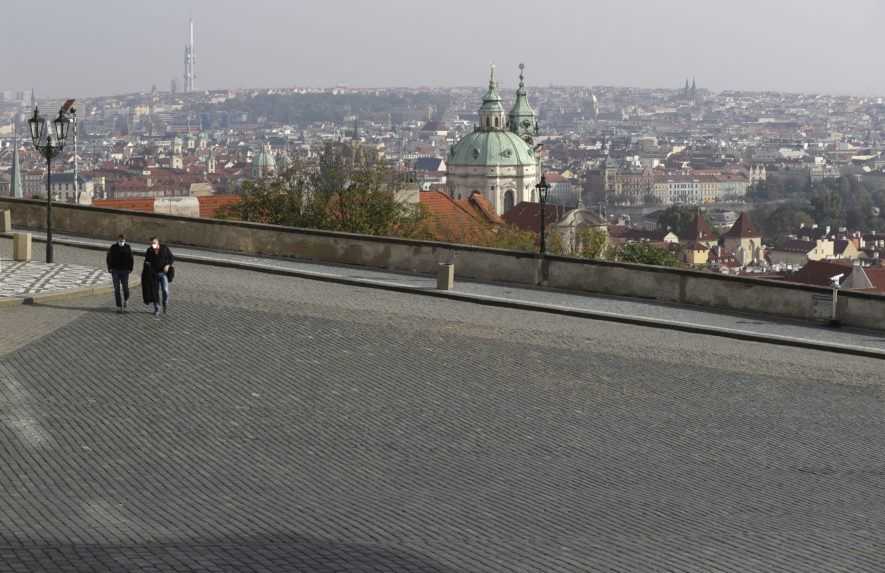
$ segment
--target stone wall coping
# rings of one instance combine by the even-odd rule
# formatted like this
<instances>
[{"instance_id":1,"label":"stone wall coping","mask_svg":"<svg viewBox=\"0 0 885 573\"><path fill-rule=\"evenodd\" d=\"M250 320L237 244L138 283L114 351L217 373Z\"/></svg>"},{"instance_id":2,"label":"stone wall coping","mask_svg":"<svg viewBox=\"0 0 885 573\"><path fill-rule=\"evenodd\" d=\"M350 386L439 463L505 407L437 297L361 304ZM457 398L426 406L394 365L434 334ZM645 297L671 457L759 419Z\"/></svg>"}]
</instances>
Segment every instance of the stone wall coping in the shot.
<instances>
[{"instance_id":1,"label":"stone wall coping","mask_svg":"<svg viewBox=\"0 0 885 573\"><path fill-rule=\"evenodd\" d=\"M524 252L468 245L383 236L379 236L306 228L240 221L191 217L158 213L154 213L61 203L53 202L53 209L68 209L103 212L110 214L135 216L193 223L229 226L294 234L311 235L383 243L394 243L411 246L419 246L432 248L512 255L519 258L539 258L537 253ZM47 204L44 200L18 199L7 197L0 197L0 204L8 202L13 203L20 203L43 207Z\"/></svg>"},{"instance_id":2,"label":"stone wall coping","mask_svg":"<svg viewBox=\"0 0 885 573\"><path fill-rule=\"evenodd\" d=\"M466 252L485 253L515 257L519 259L542 259L538 253L507 250L478 246L370 235L240 221L190 217L157 213L148 213L90 206L55 203L54 208L102 212L115 215L125 215L192 223L227 226L286 233L347 239L379 243L392 243L400 245ZM792 282L753 277L718 274L689 269L682 269L651 265L586 259L553 255L546 255L546 261L585 265L593 267L622 268L626 270L639 271L711 280L729 281L742 284L803 291L821 294L831 294L832 288ZM885 300L885 294L868 292L840 290L838 296L843 297L881 301ZM13 204L17 203L45 207L45 201L2 197L0 203Z\"/></svg>"},{"instance_id":3,"label":"stone wall coping","mask_svg":"<svg viewBox=\"0 0 885 573\"><path fill-rule=\"evenodd\" d=\"M729 275L707 272L690 269L683 269L661 266L568 257L548 255L547 260L590 265L597 267L622 268L637 271L641 271L691 277L702 279L729 281L751 285L756 285L826 294L831 294L832 288L787 281L783 281L758 277ZM883 298L885 294L840 290L839 296L848 295L864 297Z\"/></svg>"}]
</instances>

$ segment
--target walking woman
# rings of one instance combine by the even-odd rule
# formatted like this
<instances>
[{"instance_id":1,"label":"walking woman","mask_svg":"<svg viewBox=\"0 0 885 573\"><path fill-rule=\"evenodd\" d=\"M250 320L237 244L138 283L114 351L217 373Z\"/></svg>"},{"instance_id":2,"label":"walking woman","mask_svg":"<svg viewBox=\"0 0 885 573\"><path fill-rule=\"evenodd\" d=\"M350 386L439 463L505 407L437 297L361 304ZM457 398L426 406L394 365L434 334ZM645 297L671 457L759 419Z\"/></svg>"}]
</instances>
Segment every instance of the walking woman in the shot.
<instances>
[{"instance_id":1,"label":"walking woman","mask_svg":"<svg viewBox=\"0 0 885 573\"><path fill-rule=\"evenodd\" d=\"M154 307L154 315L159 317L161 302L163 314L167 312L170 295L169 284L172 278L174 257L170 249L166 245L161 245L157 237L150 238L151 244L145 254L145 268L143 274L143 284L145 284L144 278L148 278L151 287L143 290L146 305L152 303Z\"/></svg>"}]
</instances>

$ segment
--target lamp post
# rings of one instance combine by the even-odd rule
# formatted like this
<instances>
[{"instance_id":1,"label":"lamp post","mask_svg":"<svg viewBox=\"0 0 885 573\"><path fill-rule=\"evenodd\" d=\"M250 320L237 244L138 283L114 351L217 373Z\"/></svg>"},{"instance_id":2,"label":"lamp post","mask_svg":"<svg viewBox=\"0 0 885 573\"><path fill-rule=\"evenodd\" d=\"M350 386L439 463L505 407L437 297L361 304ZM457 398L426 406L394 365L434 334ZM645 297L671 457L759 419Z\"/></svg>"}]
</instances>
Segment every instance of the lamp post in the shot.
<instances>
[{"instance_id":1,"label":"lamp post","mask_svg":"<svg viewBox=\"0 0 885 573\"><path fill-rule=\"evenodd\" d=\"M52 222L51 162L53 158L59 155L63 149L68 135L70 120L66 114L66 110L63 106L59 111L58 117L52 121L54 134L47 131L47 120L39 114L38 108L35 104L33 116L28 120L33 144L35 148L47 161L47 190L46 257L46 263L53 263Z\"/></svg>"},{"instance_id":2,"label":"lamp post","mask_svg":"<svg viewBox=\"0 0 885 573\"><path fill-rule=\"evenodd\" d=\"M542 258L545 254L545 205L549 191L550 185L546 182L546 178L543 173L540 182L535 186L538 191L538 194L540 206L540 254Z\"/></svg>"}]
</instances>

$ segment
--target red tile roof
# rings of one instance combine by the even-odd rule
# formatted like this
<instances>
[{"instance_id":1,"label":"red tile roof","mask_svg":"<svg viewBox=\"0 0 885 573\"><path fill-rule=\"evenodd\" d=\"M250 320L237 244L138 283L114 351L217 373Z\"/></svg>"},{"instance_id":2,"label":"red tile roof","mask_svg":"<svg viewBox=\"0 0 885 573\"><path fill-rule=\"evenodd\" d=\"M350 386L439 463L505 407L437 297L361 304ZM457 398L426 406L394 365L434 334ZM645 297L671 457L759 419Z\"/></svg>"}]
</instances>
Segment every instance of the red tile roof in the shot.
<instances>
[{"instance_id":1,"label":"red tile roof","mask_svg":"<svg viewBox=\"0 0 885 573\"><path fill-rule=\"evenodd\" d=\"M93 201L93 206L114 209L126 210L149 213L154 213L155 198L148 198L118 199L101 199ZM202 218L214 218L219 209L239 202L239 197L235 195L215 195L213 196L204 196L196 197L199 205L199 216Z\"/></svg>"},{"instance_id":2,"label":"red tile roof","mask_svg":"<svg viewBox=\"0 0 885 573\"><path fill-rule=\"evenodd\" d=\"M492 226L501 223L501 219L496 215L490 205L481 196L460 200L453 199L446 193L438 191L420 192L419 198L420 203L428 213L429 219L429 229L434 239L446 241L464 242L477 235L485 233Z\"/></svg>"},{"instance_id":3,"label":"red tile roof","mask_svg":"<svg viewBox=\"0 0 885 573\"><path fill-rule=\"evenodd\" d=\"M689 231L689 236L685 239L693 241L712 241L716 240L716 236L710 228L705 218L700 211L698 211L692 224Z\"/></svg>"},{"instance_id":4,"label":"red tile roof","mask_svg":"<svg viewBox=\"0 0 885 573\"><path fill-rule=\"evenodd\" d=\"M93 206L114 209L127 210L150 213L154 213L154 198L135 198L133 199L97 199L93 201Z\"/></svg>"},{"instance_id":5,"label":"red tile roof","mask_svg":"<svg viewBox=\"0 0 885 573\"><path fill-rule=\"evenodd\" d=\"M885 267L867 267L863 269L872 284L874 289L879 292L885 292Z\"/></svg>"},{"instance_id":6,"label":"red tile roof","mask_svg":"<svg viewBox=\"0 0 885 573\"><path fill-rule=\"evenodd\" d=\"M496 224L502 224L504 221L497 213L491 203L480 193L474 191L468 199L464 199L456 200L457 203L468 210L478 211L487 223Z\"/></svg>"},{"instance_id":7,"label":"red tile roof","mask_svg":"<svg viewBox=\"0 0 885 573\"><path fill-rule=\"evenodd\" d=\"M840 274L845 274L846 276L852 272L852 263L849 261L823 260L821 261L810 261L793 275L787 277L788 281L821 286L831 286L830 277Z\"/></svg>"},{"instance_id":8,"label":"red tile roof","mask_svg":"<svg viewBox=\"0 0 885 573\"><path fill-rule=\"evenodd\" d=\"M521 202L512 208L504 214L503 219L506 223L510 224L522 229L536 233L540 233L540 204L532 202ZM559 221L565 214L565 209L561 206L549 204L545 204L544 215L545 225L551 225Z\"/></svg>"}]
</instances>

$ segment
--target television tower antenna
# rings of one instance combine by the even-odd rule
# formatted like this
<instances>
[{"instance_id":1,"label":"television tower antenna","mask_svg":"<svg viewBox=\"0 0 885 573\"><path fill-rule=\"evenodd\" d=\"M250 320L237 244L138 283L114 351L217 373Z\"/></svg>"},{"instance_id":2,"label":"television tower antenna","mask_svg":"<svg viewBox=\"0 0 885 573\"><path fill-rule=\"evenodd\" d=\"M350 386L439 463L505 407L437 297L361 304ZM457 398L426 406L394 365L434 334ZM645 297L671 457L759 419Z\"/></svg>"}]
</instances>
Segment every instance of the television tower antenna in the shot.
<instances>
[{"instance_id":1,"label":"television tower antenna","mask_svg":"<svg viewBox=\"0 0 885 573\"><path fill-rule=\"evenodd\" d=\"M188 39L185 47L184 62L185 67L184 72L184 88L185 94L196 90L196 79L195 64L196 60L195 53L195 31L193 19L189 17L188 24Z\"/></svg>"}]
</instances>

